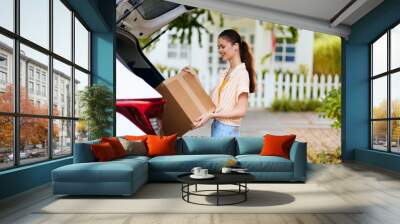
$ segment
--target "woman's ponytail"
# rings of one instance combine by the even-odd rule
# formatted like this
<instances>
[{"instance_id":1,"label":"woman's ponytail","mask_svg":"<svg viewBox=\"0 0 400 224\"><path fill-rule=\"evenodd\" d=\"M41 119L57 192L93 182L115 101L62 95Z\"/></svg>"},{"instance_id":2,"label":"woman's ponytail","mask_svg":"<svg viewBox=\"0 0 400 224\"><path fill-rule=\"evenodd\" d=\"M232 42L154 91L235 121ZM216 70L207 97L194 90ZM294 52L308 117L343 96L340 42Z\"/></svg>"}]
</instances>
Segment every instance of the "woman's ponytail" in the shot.
<instances>
[{"instance_id":1,"label":"woman's ponytail","mask_svg":"<svg viewBox=\"0 0 400 224\"><path fill-rule=\"evenodd\" d=\"M249 85L249 89L250 93L252 93L256 91L256 75L253 56L250 49L248 44L244 41L236 31L232 29L222 31L219 35L219 37L225 38L227 39L234 44L237 43L239 44L239 48L241 61L245 63L246 67L247 72L248 71L250 83Z\"/></svg>"},{"instance_id":2,"label":"woman's ponytail","mask_svg":"<svg viewBox=\"0 0 400 224\"><path fill-rule=\"evenodd\" d=\"M256 72L255 72L253 56L249 47L247 43L243 40L239 43L240 49L240 55L241 61L245 63L246 67L247 72L248 70L250 83L249 87L250 93L254 93L256 90Z\"/></svg>"}]
</instances>

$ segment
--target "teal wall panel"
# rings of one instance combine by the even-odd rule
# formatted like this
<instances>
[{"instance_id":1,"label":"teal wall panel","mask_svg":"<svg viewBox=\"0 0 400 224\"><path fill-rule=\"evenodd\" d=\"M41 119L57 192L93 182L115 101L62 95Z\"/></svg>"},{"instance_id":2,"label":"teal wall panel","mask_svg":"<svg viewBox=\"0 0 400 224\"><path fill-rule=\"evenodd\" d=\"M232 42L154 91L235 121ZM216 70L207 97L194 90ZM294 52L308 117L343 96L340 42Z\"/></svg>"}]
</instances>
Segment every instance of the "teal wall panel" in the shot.
<instances>
[{"instance_id":1,"label":"teal wall panel","mask_svg":"<svg viewBox=\"0 0 400 224\"><path fill-rule=\"evenodd\" d=\"M383 157L381 154L369 149L370 145L370 125L369 121L370 111L369 74L370 76L369 65L369 44L389 28L400 21L400 0L386 0L356 23L351 26L351 34L348 40L344 40L342 48L343 55L342 59L343 71L342 83L343 105L342 146L342 156L344 160L356 160L394 170L398 170L400 165L395 165L394 161L400 164L399 156L386 153Z\"/></svg>"},{"instance_id":2,"label":"teal wall panel","mask_svg":"<svg viewBox=\"0 0 400 224\"><path fill-rule=\"evenodd\" d=\"M0 194L0 199L25 191L38 186L42 185L51 181L51 171L56 168L62 166L67 165L72 163L72 157L63 158L63 159L48 161L41 163L26 166L0 172L0 181L1 185Z\"/></svg>"},{"instance_id":3,"label":"teal wall panel","mask_svg":"<svg viewBox=\"0 0 400 224\"><path fill-rule=\"evenodd\" d=\"M376 166L395 171L400 172L400 155L398 154L394 154L385 152L381 152L376 150L360 149L356 149L355 152L355 160L366 163L371 165Z\"/></svg>"}]
</instances>

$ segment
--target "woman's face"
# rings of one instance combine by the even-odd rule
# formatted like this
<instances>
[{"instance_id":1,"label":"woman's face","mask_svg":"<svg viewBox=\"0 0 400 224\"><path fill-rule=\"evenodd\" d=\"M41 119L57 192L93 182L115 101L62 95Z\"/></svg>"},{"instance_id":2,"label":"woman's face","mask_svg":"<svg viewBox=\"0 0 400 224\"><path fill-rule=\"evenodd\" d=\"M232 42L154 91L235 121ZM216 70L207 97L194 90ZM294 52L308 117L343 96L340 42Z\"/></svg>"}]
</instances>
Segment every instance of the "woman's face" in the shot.
<instances>
[{"instance_id":1,"label":"woman's face","mask_svg":"<svg viewBox=\"0 0 400 224\"><path fill-rule=\"evenodd\" d=\"M218 51L221 58L225 61L229 60L235 56L239 51L238 44L236 43L234 44L228 40L222 37L220 38L218 38Z\"/></svg>"}]
</instances>

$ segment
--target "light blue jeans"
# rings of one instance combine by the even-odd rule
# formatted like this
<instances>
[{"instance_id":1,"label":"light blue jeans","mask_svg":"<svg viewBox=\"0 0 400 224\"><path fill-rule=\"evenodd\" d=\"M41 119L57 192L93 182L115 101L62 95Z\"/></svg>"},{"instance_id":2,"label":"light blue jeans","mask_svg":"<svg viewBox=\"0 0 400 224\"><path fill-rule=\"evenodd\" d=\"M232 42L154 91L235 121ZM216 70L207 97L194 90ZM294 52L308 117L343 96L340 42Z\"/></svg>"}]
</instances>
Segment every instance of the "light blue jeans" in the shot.
<instances>
[{"instance_id":1,"label":"light blue jeans","mask_svg":"<svg viewBox=\"0 0 400 224\"><path fill-rule=\"evenodd\" d=\"M214 119L214 120L211 127L211 137L240 137L239 126L233 126L225 124Z\"/></svg>"}]
</instances>

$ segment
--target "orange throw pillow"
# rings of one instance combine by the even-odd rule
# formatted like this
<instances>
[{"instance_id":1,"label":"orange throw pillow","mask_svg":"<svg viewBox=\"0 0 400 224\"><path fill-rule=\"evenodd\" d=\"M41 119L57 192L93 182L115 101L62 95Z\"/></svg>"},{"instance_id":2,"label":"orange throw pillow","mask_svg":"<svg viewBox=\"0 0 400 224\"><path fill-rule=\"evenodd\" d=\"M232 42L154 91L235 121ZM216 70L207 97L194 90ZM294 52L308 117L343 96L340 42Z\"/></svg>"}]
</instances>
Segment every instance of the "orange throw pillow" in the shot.
<instances>
[{"instance_id":1,"label":"orange throw pillow","mask_svg":"<svg viewBox=\"0 0 400 224\"><path fill-rule=\"evenodd\" d=\"M175 155L176 153L176 144L177 134L172 134L174 135L166 136L148 135L146 141L148 149L148 156L155 157L153 156L170 155Z\"/></svg>"},{"instance_id":2,"label":"orange throw pillow","mask_svg":"<svg viewBox=\"0 0 400 224\"><path fill-rule=\"evenodd\" d=\"M103 161L107 161L112 160L117 158L117 155L116 157L115 152L110 143L106 142L104 142L97 144L93 144L91 145L91 149L96 159L96 160L101 162Z\"/></svg>"},{"instance_id":3,"label":"orange throw pillow","mask_svg":"<svg viewBox=\"0 0 400 224\"><path fill-rule=\"evenodd\" d=\"M263 147L260 153L260 155L265 156L278 156L290 159L290 149L294 141L295 141L296 135L292 135L276 136L267 134L265 135L264 136L264 142Z\"/></svg>"},{"instance_id":4,"label":"orange throw pillow","mask_svg":"<svg viewBox=\"0 0 400 224\"><path fill-rule=\"evenodd\" d=\"M127 135L123 137L127 140L134 141L140 140L141 141L146 141L146 140L148 136L149 135L135 136L131 135Z\"/></svg>"},{"instance_id":5,"label":"orange throw pillow","mask_svg":"<svg viewBox=\"0 0 400 224\"><path fill-rule=\"evenodd\" d=\"M121 143L118 138L114 137L103 137L102 139L101 137L101 142L109 142L112 147L114 151L117 158L125 157L126 155L126 151Z\"/></svg>"}]
</instances>

